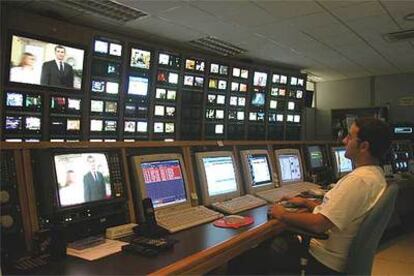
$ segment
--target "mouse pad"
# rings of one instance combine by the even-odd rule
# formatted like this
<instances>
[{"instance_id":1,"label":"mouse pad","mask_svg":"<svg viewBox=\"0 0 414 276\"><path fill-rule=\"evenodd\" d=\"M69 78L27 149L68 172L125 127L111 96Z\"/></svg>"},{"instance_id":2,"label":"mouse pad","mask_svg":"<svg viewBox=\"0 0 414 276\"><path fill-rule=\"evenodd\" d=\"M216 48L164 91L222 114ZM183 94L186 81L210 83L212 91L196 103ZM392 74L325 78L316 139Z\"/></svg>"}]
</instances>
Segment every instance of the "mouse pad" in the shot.
<instances>
[{"instance_id":1,"label":"mouse pad","mask_svg":"<svg viewBox=\"0 0 414 276\"><path fill-rule=\"evenodd\" d=\"M215 221L214 221L213 225L224 228L235 228L235 229L252 224L254 221L255 220L251 217L245 216L247 217L237 216L226 216L228 217L224 217Z\"/></svg>"}]
</instances>

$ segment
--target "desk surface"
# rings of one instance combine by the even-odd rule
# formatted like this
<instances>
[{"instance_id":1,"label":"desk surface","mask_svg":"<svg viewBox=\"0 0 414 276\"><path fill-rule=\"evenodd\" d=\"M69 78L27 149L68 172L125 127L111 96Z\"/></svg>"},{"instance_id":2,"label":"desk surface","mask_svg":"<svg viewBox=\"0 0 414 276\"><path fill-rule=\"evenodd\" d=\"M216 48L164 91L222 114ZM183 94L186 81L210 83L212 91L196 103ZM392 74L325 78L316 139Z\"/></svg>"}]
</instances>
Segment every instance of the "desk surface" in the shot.
<instances>
[{"instance_id":1,"label":"desk surface","mask_svg":"<svg viewBox=\"0 0 414 276\"><path fill-rule=\"evenodd\" d=\"M58 275L87 274L148 274L152 273L156 274L201 273L209 271L219 266L264 240L282 231L282 226L274 220L268 221L266 216L267 210L267 206L263 206L258 208L241 213L254 217L255 221L252 225L238 229L225 229L216 227L211 223L202 225L173 234L172 237L179 241L172 250L164 252L154 258L149 258L137 255L121 252L92 262L69 256L58 262L53 262L49 265L35 272L41 274L60 274Z\"/></svg>"}]
</instances>

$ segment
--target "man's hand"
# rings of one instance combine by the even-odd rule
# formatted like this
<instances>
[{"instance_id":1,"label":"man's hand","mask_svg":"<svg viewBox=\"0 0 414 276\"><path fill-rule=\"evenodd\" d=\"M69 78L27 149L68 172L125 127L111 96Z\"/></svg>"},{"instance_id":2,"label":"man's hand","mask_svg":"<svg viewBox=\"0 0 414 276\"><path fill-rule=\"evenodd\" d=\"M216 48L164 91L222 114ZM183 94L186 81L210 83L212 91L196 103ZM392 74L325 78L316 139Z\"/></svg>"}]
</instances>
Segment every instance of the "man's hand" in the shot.
<instances>
[{"instance_id":1,"label":"man's hand","mask_svg":"<svg viewBox=\"0 0 414 276\"><path fill-rule=\"evenodd\" d=\"M294 204L298 207L307 207L307 200L305 198L299 197L292 197L294 198L287 199L287 201Z\"/></svg>"},{"instance_id":2,"label":"man's hand","mask_svg":"<svg viewBox=\"0 0 414 276\"><path fill-rule=\"evenodd\" d=\"M280 220L282 220L281 219L286 211L284 207L278 204L274 204L272 207L270 212L273 219L274 218Z\"/></svg>"}]
</instances>

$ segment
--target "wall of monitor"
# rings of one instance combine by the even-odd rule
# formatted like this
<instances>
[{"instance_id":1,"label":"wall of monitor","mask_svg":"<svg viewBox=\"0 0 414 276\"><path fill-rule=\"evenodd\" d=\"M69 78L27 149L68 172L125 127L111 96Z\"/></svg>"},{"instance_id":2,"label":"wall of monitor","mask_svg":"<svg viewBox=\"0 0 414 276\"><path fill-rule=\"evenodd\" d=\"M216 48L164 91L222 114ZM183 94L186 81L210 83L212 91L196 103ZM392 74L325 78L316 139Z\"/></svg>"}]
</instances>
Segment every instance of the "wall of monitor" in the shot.
<instances>
[{"instance_id":1,"label":"wall of monitor","mask_svg":"<svg viewBox=\"0 0 414 276\"><path fill-rule=\"evenodd\" d=\"M2 19L2 73L1 134L3 141L122 141L175 139L173 140L238 139L261 140L265 139L290 140L299 140L303 121L302 110L304 106L306 75L286 69L242 63L228 58L220 58L149 43L143 39L127 37L108 33L10 9ZM59 62L55 51L64 51L63 64ZM63 45L62 49L56 49L56 45Z\"/></svg>"}]
</instances>

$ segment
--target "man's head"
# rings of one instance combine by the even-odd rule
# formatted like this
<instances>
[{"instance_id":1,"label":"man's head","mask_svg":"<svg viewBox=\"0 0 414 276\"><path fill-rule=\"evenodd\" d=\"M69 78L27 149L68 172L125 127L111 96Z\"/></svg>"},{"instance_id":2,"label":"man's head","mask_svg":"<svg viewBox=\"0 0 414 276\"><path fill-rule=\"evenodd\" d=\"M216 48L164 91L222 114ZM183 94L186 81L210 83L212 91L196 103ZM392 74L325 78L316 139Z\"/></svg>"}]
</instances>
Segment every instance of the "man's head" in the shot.
<instances>
[{"instance_id":1,"label":"man's head","mask_svg":"<svg viewBox=\"0 0 414 276\"><path fill-rule=\"evenodd\" d=\"M58 46L55 46L55 55L57 60L62 61L63 61L64 57L65 57L66 51L64 47L60 45L56 45Z\"/></svg>"},{"instance_id":2,"label":"man's head","mask_svg":"<svg viewBox=\"0 0 414 276\"><path fill-rule=\"evenodd\" d=\"M90 170L94 172L96 171L96 166L95 159L92 155L88 155L86 160L90 167Z\"/></svg>"},{"instance_id":3,"label":"man's head","mask_svg":"<svg viewBox=\"0 0 414 276\"><path fill-rule=\"evenodd\" d=\"M353 123L347 136L343 140L343 142L346 146L346 151L345 156L353 161L357 166L361 164L371 163L374 160L377 164L389 149L391 142L391 137L389 127L385 122L374 118L359 118Z\"/></svg>"}]
</instances>

